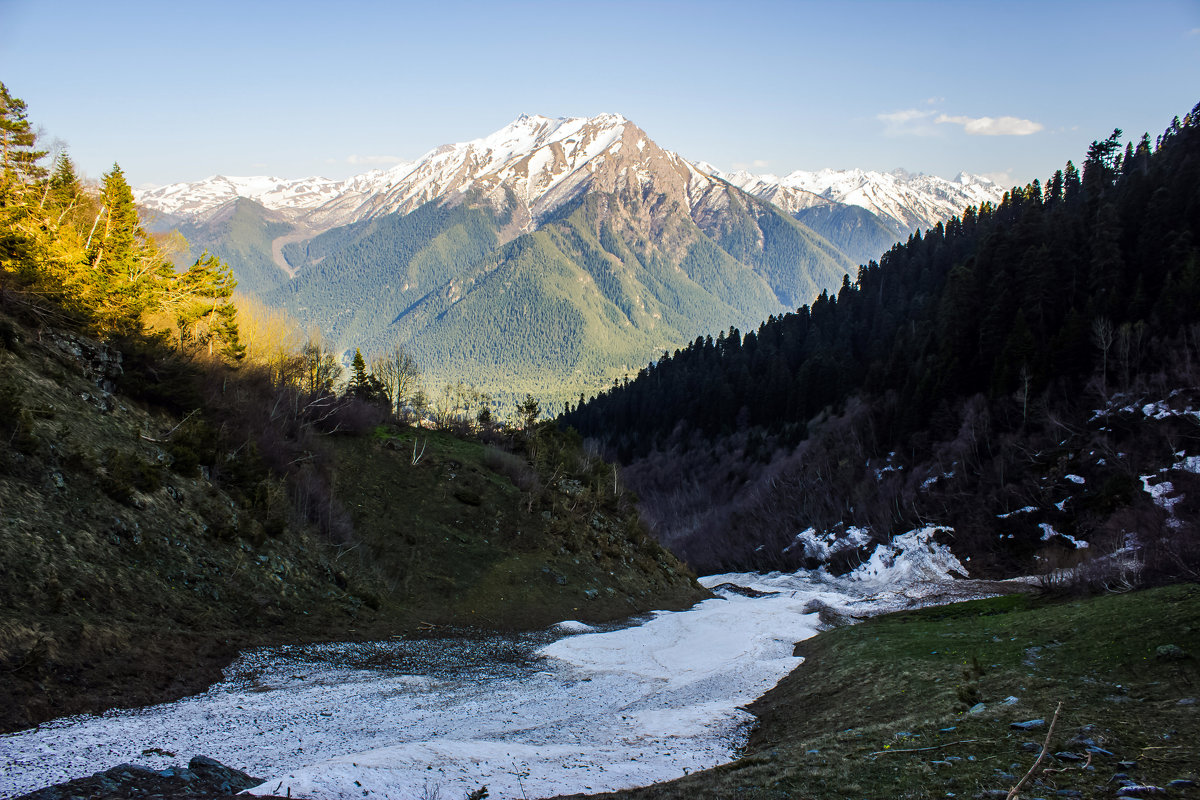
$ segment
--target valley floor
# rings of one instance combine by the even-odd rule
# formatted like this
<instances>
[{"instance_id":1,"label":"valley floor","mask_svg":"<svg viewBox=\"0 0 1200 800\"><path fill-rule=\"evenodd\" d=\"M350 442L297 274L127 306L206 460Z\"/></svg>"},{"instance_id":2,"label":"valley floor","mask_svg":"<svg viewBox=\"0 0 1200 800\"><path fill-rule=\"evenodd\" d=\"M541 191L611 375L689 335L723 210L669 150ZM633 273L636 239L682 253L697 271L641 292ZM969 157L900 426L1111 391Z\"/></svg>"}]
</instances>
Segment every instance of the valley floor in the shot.
<instances>
[{"instance_id":1,"label":"valley floor","mask_svg":"<svg viewBox=\"0 0 1200 800\"><path fill-rule=\"evenodd\" d=\"M819 573L709 576L703 582L718 595L684 612L664 612L604 629L568 622L535 635L290 647L245 653L207 693L162 706L60 720L0 738L0 794L11 795L132 761L162 769L201 753L266 780L253 793L307 798L459 798L486 785L491 797L722 798L1003 798L1029 772L1021 797L1198 797L1200 753L1200 587L1191 584L1076 600L1033 595L1022 584L952 580L957 562L922 531L902 536L846 578Z\"/></svg>"},{"instance_id":2,"label":"valley floor","mask_svg":"<svg viewBox=\"0 0 1200 800\"><path fill-rule=\"evenodd\" d=\"M958 597L996 591L994 585L950 580L949 571L962 569L947 551L929 542L929 531L904 536L855 573L837 580L822 574L713 576L704 581L719 594L685 612L665 612L610 631L567 622L540 635L294 647L245 653L207 693L165 705L61 720L0 738L0 757L11 766L0 779L0 791L14 795L132 761L161 768L200 753L267 780L255 792L298 797L413 797L436 790L444 797L461 797L485 784L494 797L545 797L566 792L608 791L666 780L735 760L754 719L743 709L800 663L792 648L834 618L861 617Z\"/></svg>"}]
</instances>

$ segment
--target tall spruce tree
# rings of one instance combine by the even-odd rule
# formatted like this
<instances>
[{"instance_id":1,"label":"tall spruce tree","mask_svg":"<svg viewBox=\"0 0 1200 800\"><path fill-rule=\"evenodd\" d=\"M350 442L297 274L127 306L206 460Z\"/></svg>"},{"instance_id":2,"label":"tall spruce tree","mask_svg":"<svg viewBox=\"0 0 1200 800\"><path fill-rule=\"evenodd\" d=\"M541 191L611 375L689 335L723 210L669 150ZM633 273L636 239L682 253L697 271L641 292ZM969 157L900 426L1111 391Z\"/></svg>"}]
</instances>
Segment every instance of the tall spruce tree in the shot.
<instances>
[{"instance_id":1,"label":"tall spruce tree","mask_svg":"<svg viewBox=\"0 0 1200 800\"><path fill-rule=\"evenodd\" d=\"M134 333L142 329L144 315L160 306L166 293L167 285L173 278L173 268L163 257L140 223L132 192L119 166L115 163L112 170L104 175L101 196L102 207L87 241L87 258L93 274L97 320L102 330L120 334Z\"/></svg>"},{"instance_id":2,"label":"tall spruce tree","mask_svg":"<svg viewBox=\"0 0 1200 800\"><path fill-rule=\"evenodd\" d=\"M0 284L15 280L19 285L27 285L35 282L34 262L39 261L43 243L39 238L39 225L31 216L33 186L46 172L39 162L46 153L35 149L36 138L26 117L26 103L10 95L6 86L0 82Z\"/></svg>"},{"instance_id":3,"label":"tall spruce tree","mask_svg":"<svg viewBox=\"0 0 1200 800\"><path fill-rule=\"evenodd\" d=\"M174 308L180 349L199 348L205 349L210 357L218 354L230 360L239 360L245 355L245 347L241 344L236 319L236 307L229 302L237 283L229 266L206 251L187 271L177 276L172 283L169 301Z\"/></svg>"},{"instance_id":4,"label":"tall spruce tree","mask_svg":"<svg viewBox=\"0 0 1200 800\"><path fill-rule=\"evenodd\" d=\"M12 97L4 84L0 82L0 175L0 188L7 192L10 183L31 184L45 176L47 170L38 163L47 153L35 149L36 136L28 121L26 104L20 99ZM4 201L0 192L0 202Z\"/></svg>"}]
</instances>

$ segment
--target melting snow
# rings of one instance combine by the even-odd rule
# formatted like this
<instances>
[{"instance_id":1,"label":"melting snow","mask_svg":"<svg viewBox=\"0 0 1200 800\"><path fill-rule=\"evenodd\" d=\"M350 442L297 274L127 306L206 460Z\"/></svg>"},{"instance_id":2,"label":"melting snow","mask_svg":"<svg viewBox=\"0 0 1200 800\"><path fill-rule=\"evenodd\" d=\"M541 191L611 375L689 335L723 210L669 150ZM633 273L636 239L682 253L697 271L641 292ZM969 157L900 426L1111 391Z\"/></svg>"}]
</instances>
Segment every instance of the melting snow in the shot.
<instances>
[{"instance_id":1,"label":"melting snow","mask_svg":"<svg viewBox=\"0 0 1200 800\"><path fill-rule=\"evenodd\" d=\"M1140 477L1145 491L1151 495L1154 503L1164 509L1169 517L1166 522L1169 528L1178 528L1183 524L1175 516L1174 508L1182 498L1182 494L1172 497L1168 497L1174 490L1173 482L1162 480L1152 485L1149 481L1158 479L1158 475L1146 475ZM1190 459L1181 462L1186 466L1190 463Z\"/></svg>"},{"instance_id":2,"label":"melting snow","mask_svg":"<svg viewBox=\"0 0 1200 800\"><path fill-rule=\"evenodd\" d=\"M819 534L811 527L796 535L792 543L782 550L786 553L802 547L805 557L822 561L828 561L830 556L847 549L856 549L864 546L872 540L869 530L851 525L843 533L836 530Z\"/></svg>"},{"instance_id":3,"label":"melting snow","mask_svg":"<svg viewBox=\"0 0 1200 800\"><path fill-rule=\"evenodd\" d=\"M1026 506L1019 509L1003 514L995 515L1000 519L1006 519L1016 515L1032 512L1038 509L1034 506Z\"/></svg>"},{"instance_id":4,"label":"melting snow","mask_svg":"<svg viewBox=\"0 0 1200 800\"><path fill-rule=\"evenodd\" d=\"M1068 534L1057 532L1049 523L1041 523L1039 526L1043 532L1041 539L1047 541L1057 537L1061 537L1069 542L1077 549L1085 549L1089 547L1089 542L1078 539Z\"/></svg>"},{"instance_id":5,"label":"melting snow","mask_svg":"<svg viewBox=\"0 0 1200 800\"><path fill-rule=\"evenodd\" d=\"M1200 456L1186 456L1182 453L1179 453L1178 456L1184 456L1181 460L1172 465L1173 469L1184 471L1196 474L1200 474Z\"/></svg>"},{"instance_id":6,"label":"melting snow","mask_svg":"<svg viewBox=\"0 0 1200 800\"><path fill-rule=\"evenodd\" d=\"M813 600L859 616L983 594L977 586L948 579L966 571L946 548L933 542L934 529L922 529L878 548L867 563L841 579L822 572L718 575L703 580L710 587L732 582L766 594L752 598L731 591L682 612L660 613L629 627L602 631L568 620L539 638L331 645L287 648L245 654L209 692L160 706L57 720L31 730L0 736L0 794L13 795L131 761L165 767L162 757L142 755L149 747L172 751L183 761L200 752L267 780L253 792L320 798L410 798L438 790L442 796L461 796L485 783L493 796L535 798L570 792L597 792L658 782L735 759L752 719L741 707L762 694L802 661L792 655L794 643L816 634L818 615L804 612Z\"/></svg>"}]
</instances>

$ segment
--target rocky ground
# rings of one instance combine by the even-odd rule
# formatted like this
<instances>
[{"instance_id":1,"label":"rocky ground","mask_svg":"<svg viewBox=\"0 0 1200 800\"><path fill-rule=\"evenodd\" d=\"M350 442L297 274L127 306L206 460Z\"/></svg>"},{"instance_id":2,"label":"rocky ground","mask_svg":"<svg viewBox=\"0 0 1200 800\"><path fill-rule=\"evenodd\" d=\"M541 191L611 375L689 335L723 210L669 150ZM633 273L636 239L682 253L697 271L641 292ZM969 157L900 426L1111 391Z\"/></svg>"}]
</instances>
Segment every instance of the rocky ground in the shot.
<instances>
[{"instance_id":1,"label":"rocky ground","mask_svg":"<svg viewBox=\"0 0 1200 800\"><path fill-rule=\"evenodd\" d=\"M203 756L195 756L185 768L179 767L157 770L135 764L123 764L92 776L49 787L21 796L17 800L152 800L159 798L202 800L206 798L227 797L262 783L258 779Z\"/></svg>"}]
</instances>

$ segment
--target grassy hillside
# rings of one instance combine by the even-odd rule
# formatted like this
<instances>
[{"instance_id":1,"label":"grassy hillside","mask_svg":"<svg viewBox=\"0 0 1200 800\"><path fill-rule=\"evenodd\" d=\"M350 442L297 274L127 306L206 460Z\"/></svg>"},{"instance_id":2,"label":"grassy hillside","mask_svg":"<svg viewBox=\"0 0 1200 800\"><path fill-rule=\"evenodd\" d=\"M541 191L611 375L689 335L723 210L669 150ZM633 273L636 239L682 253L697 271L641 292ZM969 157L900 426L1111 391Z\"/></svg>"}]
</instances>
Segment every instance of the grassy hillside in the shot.
<instances>
[{"instance_id":1,"label":"grassy hillside","mask_svg":"<svg viewBox=\"0 0 1200 800\"><path fill-rule=\"evenodd\" d=\"M296 641L375 637L476 627L530 629L562 619L607 620L654 608L683 608L705 595L679 563L646 536L608 467L547 428L485 444L476 439L366 425L359 434L323 435L297 417L278 422L282 394L264 408L250 375L208 373L126 342L123 348L0 313L0 671L0 731L22 728L62 714L155 702L203 689L240 648Z\"/></svg>"},{"instance_id":2,"label":"grassy hillside","mask_svg":"<svg viewBox=\"0 0 1200 800\"><path fill-rule=\"evenodd\" d=\"M1021 797L1113 798L1126 784L1158 786L1126 796L1200 797L1200 713L1196 711L1200 648L1200 586L1186 585L1068 602L1022 594L883 616L857 625L830 630L797 645L804 663L749 709L759 718L743 756L733 763L653 787L591 797L639 799L766 798L1003 798L1035 765L1056 710L1061 705L1046 756L1019 793ZM1023 730L1013 724L1042 721Z\"/></svg>"}]
</instances>

